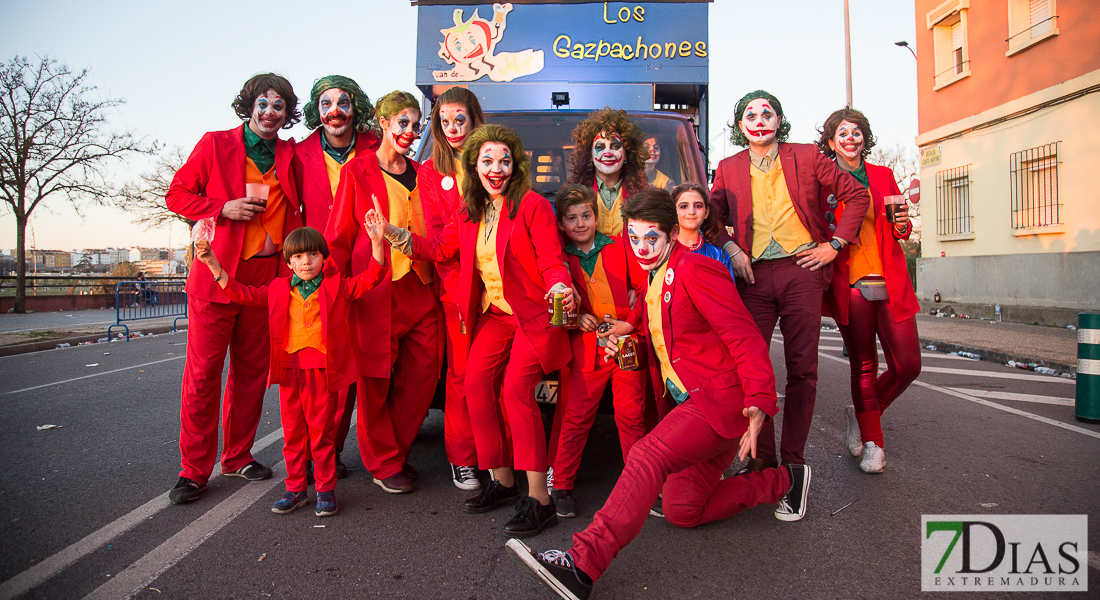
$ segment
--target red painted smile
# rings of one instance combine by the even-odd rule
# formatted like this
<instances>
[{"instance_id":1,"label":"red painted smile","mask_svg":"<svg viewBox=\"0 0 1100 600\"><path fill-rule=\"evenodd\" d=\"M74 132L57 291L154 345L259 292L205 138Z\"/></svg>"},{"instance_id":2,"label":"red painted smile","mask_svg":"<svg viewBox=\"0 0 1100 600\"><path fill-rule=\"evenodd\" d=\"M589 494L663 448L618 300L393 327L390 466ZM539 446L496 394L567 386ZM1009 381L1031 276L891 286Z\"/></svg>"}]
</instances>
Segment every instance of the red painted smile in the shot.
<instances>
[{"instance_id":1,"label":"red painted smile","mask_svg":"<svg viewBox=\"0 0 1100 600\"><path fill-rule=\"evenodd\" d=\"M467 60L475 58L483 54L483 47L480 43L476 48L463 58Z\"/></svg>"},{"instance_id":2,"label":"red painted smile","mask_svg":"<svg viewBox=\"0 0 1100 600\"><path fill-rule=\"evenodd\" d=\"M754 136L763 137L768 135L774 133L775 130L771 129L759 129L757 130L750 130L749 133Z\"/></svg>"}]
</instances>

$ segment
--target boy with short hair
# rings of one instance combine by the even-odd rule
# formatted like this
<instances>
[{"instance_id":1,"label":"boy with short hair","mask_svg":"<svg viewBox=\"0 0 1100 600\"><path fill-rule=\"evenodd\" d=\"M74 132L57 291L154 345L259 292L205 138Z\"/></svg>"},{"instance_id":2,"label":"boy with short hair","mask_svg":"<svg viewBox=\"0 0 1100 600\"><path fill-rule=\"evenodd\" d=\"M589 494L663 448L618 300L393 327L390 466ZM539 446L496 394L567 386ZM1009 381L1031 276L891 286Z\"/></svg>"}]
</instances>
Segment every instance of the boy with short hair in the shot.
<instances>
[{"instance_id":1,"label":"boy with short hair","mask_svg":"<svg viewBox=\"0 0 1100 600\"><path fill-rule=\"evenodd\" d=\"M570 336L573 353L559 397L561 427L554 464L553 496L559 517L576 517L577 509L573 496L574 480L585 444L606 386L612 384L615 416L624 462L633 444L644 436L645 370L623 371L615 361L604 360L600 347L612 331L625 332L635 300L645 294L645 274L628 255L629 251L622 238L611 238L597 230L598 214L597 195L591 187L572 183L563 187L557 193L554 204L558 227L565 237L564 249L572 280L578 285L581 304L580 328ZM596 328L605 323L605 331L601 337ZM631 323L630 329L640 328L640 321Z\"/></svg>"},{"instance_id":2,"label":"boy with short hair","mask_svg":"<svg viewBox=\"0 0 1100 600\"><path fill-rule=\"evenodd\" d=\"M358 369L351 348L346 318L347 303L373 288L389 274L388 253L381 229L368 227L374 259L360 275L345 280L330 257L327 243L320 232L310 227L297 228L287 236L283 245L283 256L294 275L276 279L266 286L246 286L229 277L221 267L208 242L201 241L196 244L196 259L208 266L221 290L232 301L242 305L268 307L271 356L268 385L279 384L280 410L284 434L283 452L286 464L286 492L272 507L273 513L286 514L309 502L306 492L308 463L312 455L317 496L315 514L320 517L334 516L338 510L335 494L335 416L337 393L357 377Z\"/></svg>"}]
</instances>

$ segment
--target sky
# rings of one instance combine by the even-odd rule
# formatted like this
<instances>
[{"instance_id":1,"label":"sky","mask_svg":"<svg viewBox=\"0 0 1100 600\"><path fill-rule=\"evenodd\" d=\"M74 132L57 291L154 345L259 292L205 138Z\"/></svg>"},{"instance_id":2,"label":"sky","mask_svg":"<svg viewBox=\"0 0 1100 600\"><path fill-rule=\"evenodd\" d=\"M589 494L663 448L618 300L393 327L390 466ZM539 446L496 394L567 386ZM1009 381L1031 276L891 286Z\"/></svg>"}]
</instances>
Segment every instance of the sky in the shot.
<instances>
[{"instance_id":1,"label":"sky","mask_svg":"<svg viewBox=\"0 0 1100 600\"><path fill-rule=\"evenodd\" d=\"M407 0L365 0L306 8L306 3L275 0L260 3L195 0L180 2L101 0L94 2L0 0L0 62L18 56L47 55L76 69L89 68L98 94L127 101L110 116L112 129L127 130L189 153L204 132L232 128L240 123L229 104L243 82L254 73L274 71L291 80L303 106L314 79L337 72L354 78L372 99L399 88L421 95L414 85L416 10ZM764 88L778 97L792 126L791 142L812 142L827 115L845 104L843 0L776 0L763 4L746 0L716 0L710 5L709 28L712 162L741 150L725 141L721 126L733 118L733 105L745 92ZM893 43L904 39L914 46L915 14L911 0L850 0L854 106L867 114L880 145L912 144L917 132L916 63L911 53ZM122 212L110 207L82 206L79 213L60 196L46 202L34 211L26 238L40 249L72 250L86 248L184 245L187 235L183 225L147 231ZM15 248L15 218L0 206L0 249ZM117 182L135 179L150 166L143 158L115 168ZM301 138L309 132L300 124L280 135ZM274 33L265 38L255 32L267 26ZM347 16L334 17L333 9L347 10Z\"/></svg>"}]
</instances>

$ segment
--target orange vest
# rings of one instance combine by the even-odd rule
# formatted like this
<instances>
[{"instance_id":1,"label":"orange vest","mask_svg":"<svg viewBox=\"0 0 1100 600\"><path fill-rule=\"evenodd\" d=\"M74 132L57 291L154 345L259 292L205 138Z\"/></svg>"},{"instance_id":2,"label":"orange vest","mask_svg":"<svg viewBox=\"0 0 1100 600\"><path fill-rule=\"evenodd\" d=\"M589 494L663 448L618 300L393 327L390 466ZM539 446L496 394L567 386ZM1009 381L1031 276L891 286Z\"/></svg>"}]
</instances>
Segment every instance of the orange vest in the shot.
<instances>
[{"instance_id":1,"label":"orange vest","mask_svg":"<svg viewBox=\"0 0 1100 600\"><path fill-rule=\"evenodd\" d=\"M266 173L260 173L259 169L251 159L246 159L245 179L246 183L261 184L266 184L270 186L266 206L266 210L262 215L247 222L245 230L241 259L248 259L263 251L266 244L266 239L270 237L276 248L281 249L286 214L285 203L285 198L276 175L274 166Z\"/></svg>"},{"instance_id":2,"label":"orange vest","mask_svg":"<svg viewBox=\"0 0 1100 600\"><path fill-rule=\"evenodd\" d=\"M290 300L287 323L285 352L292 354L306 348L312 348L321 352L328 353L324 342L320 308L320 290L314 292L309 299L303 299L301 293L297 287L293 287L290 294Z\"/></svg>"},{"instance_id":3,"label":"orange vest","mask_svg":"<svg viewBox=\"0 0 1100 600\"><path fill-rule=\"evenodd\" d=\"M751 250L753 258L760 258L773 239L790 255L798 248L813 241L812 237L800 220L797 214L783 175L782 165L777 157L775 164L767 173L750 164L751 184L753 203L753 246Z\"/></svg>"},{"instance_id":4,"label":"orange vest","mask_svg":"<svg viewBox=\"0 0 1100 600\"><path fill-rule=\"evenodd\" d=\"M383 177L386 185L389 202L389 222L395 226L406 229L422 237L427 235L424 217L418 187L410 191L383 170ZM433 268L430 262L412 260L401 252L391 248L391 261L392 281L398 281L410 271L415 271L423 283L427 284L433 282Z\"/></svg>"},{"instance_id":5,"label":"orange vest","mask_svg":"<svg viewBox=\"0 0 1100 600\"><path fill-rule=\"evenodd\" d=\"M584 285L594 315L598 322L603 322L604 315L609 315L613 318L617 318L618 312L602 261L602 256L598 256L592 275L588 276Z\"/></svg>"},{"instance_id":6,"label":"orange vest","mask_svg":"<svg viewBox=\"0 0 1100 600\"><path fill-rule=\"evenodd\" d=\"M877 241L875 222L874 202L871 202L860 229L858 242L849 245L849 284L853 284L863 277L870 275L884 275L884 269Z\"/></svg>"}]
</instances>

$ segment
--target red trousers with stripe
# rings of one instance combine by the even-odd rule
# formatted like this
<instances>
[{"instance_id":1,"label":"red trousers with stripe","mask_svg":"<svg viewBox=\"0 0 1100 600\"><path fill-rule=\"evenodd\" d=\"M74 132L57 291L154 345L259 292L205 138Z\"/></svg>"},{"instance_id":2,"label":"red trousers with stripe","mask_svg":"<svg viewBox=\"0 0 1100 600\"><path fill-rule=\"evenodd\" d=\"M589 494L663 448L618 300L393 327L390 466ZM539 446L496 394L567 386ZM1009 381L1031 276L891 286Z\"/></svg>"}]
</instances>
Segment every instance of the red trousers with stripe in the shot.
<instances>
[{"instance_id":1,"label":"red trousers with stripe","mask_svg":"<svg viewBox=\"0 0 1100 600\"><path fill-rule=\"evenodd\" d=\"M334 443L335 439L337 394L328 392L326 369L310 369L292 368L287 370L279 383L280 407L284 441L283 451L287 472L285 483L287 491L297 492L305 490L308 463L311 458L314 462L315 488L317 492L333 491L336 484Z\"/></svg>"},{"instance_id":2,"label":"red trousers with stripe","mask_svg":"<svg viewBox=\"0 0 1100 600\"><path fill-rule=\"evenodd\" d=\"M217 303L193 296L188 299L189 326L185 366L181 389L180 433L181 467L180 475L205 484L211 475L217 455L219 415L220 408L223 443L221 458L222 473L234 471L253 461L251 451L262 410L270 359L269 346L268 311L266 306L245 306L234 303ZM238 265L235 278L242 284L254 286L267 285L276 277L280 256L242 260ZM221 382L227 350L229 354L229 369L222 399Z\"/></svg>"},{"instance_id":3,"label":"red trousers with stripe","mask_svg":"<svg viewBox=\"0 0 1100 600\"><path fill-rule=\"evenodd\" d=\"M464 385L467 357L462 349L462 327L457 304L442 302L447 336L447 347L446 354L447 368L444 425L445 450L450 463L460 466L473 466L477 464L477 454Z\"/></svg>"}]
</instances>

